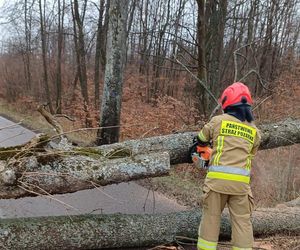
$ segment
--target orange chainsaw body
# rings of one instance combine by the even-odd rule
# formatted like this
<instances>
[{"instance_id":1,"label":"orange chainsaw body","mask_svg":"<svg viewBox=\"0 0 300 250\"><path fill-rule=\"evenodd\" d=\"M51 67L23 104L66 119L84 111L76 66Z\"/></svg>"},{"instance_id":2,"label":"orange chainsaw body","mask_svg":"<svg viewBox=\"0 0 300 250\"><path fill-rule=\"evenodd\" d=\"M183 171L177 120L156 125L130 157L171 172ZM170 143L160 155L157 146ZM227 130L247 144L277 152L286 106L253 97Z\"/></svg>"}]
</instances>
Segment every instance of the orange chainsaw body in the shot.
<instances>
[{"instance_id":1,"label":"orange chainsaw body","mask_svg":"<svg viewBox=\"0 0 300 250\"><path fill-rule=\"evenodd\" d=\"M208 161L209 161L211 156L212 150L210 147L206 146L201 146L197 145L196 150L199 155L200 155L203 160Z\"/></svg>"},{"instance_id":2,"label":"orange chainsaw body","mask_svg":"<svg viewBox=\"0 0 300 250\"><path fill-rule=\"evenodd\" d=\"M202 168L206 168L210 159L212 151L212 150L210 147L206 146L201 146L197 145L196 148L196 153L195 151L192 155L192 160L195 165L196 166Z\"/></svg>"}]
</instances>

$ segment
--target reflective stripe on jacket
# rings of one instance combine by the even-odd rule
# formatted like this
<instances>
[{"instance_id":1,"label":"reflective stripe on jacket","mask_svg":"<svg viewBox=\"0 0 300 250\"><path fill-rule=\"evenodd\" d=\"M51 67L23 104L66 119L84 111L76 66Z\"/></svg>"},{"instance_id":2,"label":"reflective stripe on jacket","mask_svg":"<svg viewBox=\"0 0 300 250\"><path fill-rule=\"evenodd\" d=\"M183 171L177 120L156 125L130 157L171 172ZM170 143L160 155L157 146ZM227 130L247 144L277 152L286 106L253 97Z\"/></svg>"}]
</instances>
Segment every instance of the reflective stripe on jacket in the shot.
<instances>
[{"instance_id":1,"label":"reflective stripe on jacket","mask_svg":"<svg viewBox=\"0 0 300 250\"><path fill-rule=\"evenodd\" d=\"M236 181L245 183L249 184L250 182L250 170L245 169L241 168L226 166L210 166L206 177L208 178L215 179L219 179Z\"/></svg>"}]
</instances>

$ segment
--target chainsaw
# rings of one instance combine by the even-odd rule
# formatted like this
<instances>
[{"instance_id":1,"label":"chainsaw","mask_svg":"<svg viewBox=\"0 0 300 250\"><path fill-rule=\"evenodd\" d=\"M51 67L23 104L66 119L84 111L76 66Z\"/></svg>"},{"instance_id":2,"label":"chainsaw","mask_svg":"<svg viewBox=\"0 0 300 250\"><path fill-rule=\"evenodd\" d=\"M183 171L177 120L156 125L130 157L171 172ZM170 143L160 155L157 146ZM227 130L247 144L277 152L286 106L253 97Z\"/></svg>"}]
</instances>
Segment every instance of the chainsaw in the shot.
<instances>
[{"instance_id":1,"label":"chainsaw","mask_svg":"<svg viewBox=\"0 0 300 250\"><path fill-rule=\"evenodd\" d=\"M189 151L190 155L190 162L194 164L197 167L202 169L206 169L208 166L212 151L212 149L207 145L200 145L199 142L198 142L194 140L194 143L191 147Z\"/></svg>"}]
</instances>

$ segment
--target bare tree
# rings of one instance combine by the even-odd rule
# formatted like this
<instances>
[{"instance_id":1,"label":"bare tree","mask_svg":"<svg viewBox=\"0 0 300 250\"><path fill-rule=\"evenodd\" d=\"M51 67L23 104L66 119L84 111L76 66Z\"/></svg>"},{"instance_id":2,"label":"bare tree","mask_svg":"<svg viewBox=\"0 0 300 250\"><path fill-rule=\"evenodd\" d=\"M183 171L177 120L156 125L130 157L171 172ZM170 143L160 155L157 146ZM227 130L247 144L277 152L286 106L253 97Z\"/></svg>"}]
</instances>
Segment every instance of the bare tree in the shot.
<instances>
[{"instance_id":1,"label":"bare tree","mask_svg":"<svg viewBox=\"0 0 300 250\"><path fill-rule=\"evenodd\" d=\"M28 0L25 0L24 3L24 14L25 18L24 22L25 28L25 39L26 47L25 45L24 65L24 69L26 85L27 90L30 90L32 86L31 79L31 58L30 60L31 54L31 41L32 36L31 32L32 32L31 28L32 24L32 7L28 2ZM33 6L34 2L34 0L32 4Z\"/></svg>"},{"instance_id":2,"label":"bare tree","mask_svg":"<svg viewBox=\"0 0 300 250\"><path fill-rule=\"evenodd\" d=\"M205 85L207 82L207 78L206 57L206 50L205 46L206 36L205 9L205 0L197 0L198 8L197 30L197 34L198 64L198 77ZM208 101L207 94L204 89L203 86L198 83L197 88L197 97L199 98L200 102L199 108L205 115L206 113L206 109Z\"/></svg>"},{"instance_id":3,"label":"bare tree","mask_svg":"<svg viewBox=\"0 0 300 250\"><path fill-rule=\"evenodd\" d=\"M58 30L57 51L57 56L56 83L56 113L61 113L62 111L62 72L61 74L62 68L62 55L63 39L64 19L65 0L63 0L61 9L61 0L57 0L58 6Z\"/></svg>"},{"instance_id":4,"label":"bare tree","mask_svg":"<svg viewBox=\"0 0 300 250\"><path fill-rule=\"evenodd\" d=\"M87 78L86 57L86 49L84 35L84 27L83 25L86 12L87 0L84 0L82 12L80 16L79 9L79 5L78 0L74 0L74 3L72 9L73 19L74 23L75 41L75 46L77 62L77 67L79 79L82 95L87 106L88 103L89 105L89 100L87 82Z\"/></svg>"},{"instance_id":5,"label":"bare tree","mask_svg":"<svg viewBox=\"0 0 300 250\"><path fill-rule=\"evenodd\" d=\"M44 81L46 98L48 103L49 107L51 113L54 113L54 109L53 109L50 91L48 79L48 73L47 54L46 40L45 23L45 12L46 4L45 0L44 1L42 5L42 0L39 0L39 6L40 22L41 36L42 50L43 70L43 77Z\"/></svg>"},{"instance_id":6,"label":"bare tree","mask_svg":"<svg viewBox=\"0 0 300 250\"><path fill-rule=\"evenodd\" d=\"M128 9L127 35L130 40L127 44L130 55L130 71L139 75L141 79L140 92L142 99L155 105L159 97L169 95L194 106L196 102L199 113L208 115L213 106L211 99L205 92L204 84L215 96L219 96L222 89L235 80L243 79L257 96L265 94L270 84L274 84L276 78L286 69L288 60L296 60L299 55L299 0L268 0L264 1L254 0L245 1L233 0L218 1L214 0L199 0L195 1L185 0L169 1L151 0L129 0ZM60 113L63 100L63 91L72 86L76 87L78 81L86 112L90 112L88 89L88 75L93 75L95 107L99 106L101 98L99 99L101 70L105 70L109 0L90 1L86 0L57 0L53 1L39 0L6 0L6 8L1 14L8 19L9 38L3 37L2 52L9 55L1 60L8 62L1 69L6 72L4 88L9 88L9 93L31 95L38 101L45 99L50 103L55 100L55 109ZM190 72L197 76L203 84L198 84ZM189 96L188 100L182 96Z\"/></svg>"},{"instance_id":7,"label":"bare tree","mask_svg":"<svg viewBox=\"0 0 300 250\"><path fill-rule=\"evenodd\" d=\"M227 0L219 1L215 1L211 0L206 2L206 11L205 15L206 19L206 27L207 27L205 43L206 53L206 63L208 71L207 74L207 80L209 84L210 89L215 96L219 96L221 89L220 81L221 79L221 65L223 61L223 41L224 37L228 2ZM215 101L210 98L206 108L210 113L215 106Z\"/></svg>"},{"instance_id":8,"label":"bare tree","mask_svg":"<svg viewBox=\"0 0 300 250\"><path fill-rule=\"evenodd\" d=\"M99 14L97 28L96 49L95 54L94 75L94 83L95 107L98 107L99 103L99 95L100 69L100 62L103 67L105 66L105 62L103 62L103 58L105 41L106 37L105 36L103 24L103 20L104 10L105 0L100 0Z\"/></svg>"}]
</instances>

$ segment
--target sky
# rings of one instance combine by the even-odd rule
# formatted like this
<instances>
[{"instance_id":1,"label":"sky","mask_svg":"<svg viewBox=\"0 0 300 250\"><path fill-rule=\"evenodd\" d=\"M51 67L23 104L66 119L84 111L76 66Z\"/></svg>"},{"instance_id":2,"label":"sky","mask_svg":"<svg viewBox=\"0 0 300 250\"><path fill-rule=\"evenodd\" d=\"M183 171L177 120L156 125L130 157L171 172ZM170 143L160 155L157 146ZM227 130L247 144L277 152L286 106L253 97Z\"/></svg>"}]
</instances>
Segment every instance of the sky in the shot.
<instances>
[{"instance_id":1,"label":"sky","mask_svg":"<svg viewBox=\"0 0 300 250\"><path fill-rule=\"evenodd\" d=\"M5 2L5 0L0 0L0 13L2 10L2 8ZM1 15L0 16L0 23L3 21Z\"/></svg>"},{"instance_id":2,"label":"sky","mask_svg":"<svg viewBox=\"0 0 300 250\"><path fill-rule=\"evenodd\" d=\"M5 1L6 0L0 0L0 9L2 7Z\"/></svg>"},{"instance_id":3,"label":"sky","mask_svg":"<svg viewBox=\"0 0 300 250\"><path fill-rule=\"evenodd\" d=\"M2 15L0 14L0 41L2 41L6 35L5 34L5 30L3 26L5 25L1 24L1 23L6 21L1 17ZM0 0L0 12L2 11L1 9L5 2L5 0Z\"/></svg>"},{"instance_id":4,"label":"sky","mask_svg":"<svg viewBox=\"0 0 300 250\"><path fill-rule=\"evenodd\" d=\"M3 37L4 33L3 35L4 31L2 30L4 30L1 24L0 26L0 35L1 33L0 38L0 42L3 38ZM0 12L1 10L1 9L5 1L6 0L0 0ZM0 24L3 20L2 17L1 19L0 17Z\"/></svg>"}]
</instances>

